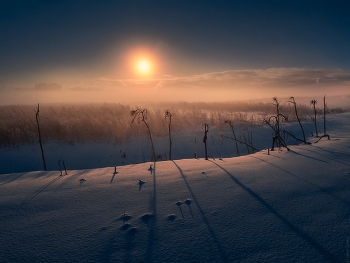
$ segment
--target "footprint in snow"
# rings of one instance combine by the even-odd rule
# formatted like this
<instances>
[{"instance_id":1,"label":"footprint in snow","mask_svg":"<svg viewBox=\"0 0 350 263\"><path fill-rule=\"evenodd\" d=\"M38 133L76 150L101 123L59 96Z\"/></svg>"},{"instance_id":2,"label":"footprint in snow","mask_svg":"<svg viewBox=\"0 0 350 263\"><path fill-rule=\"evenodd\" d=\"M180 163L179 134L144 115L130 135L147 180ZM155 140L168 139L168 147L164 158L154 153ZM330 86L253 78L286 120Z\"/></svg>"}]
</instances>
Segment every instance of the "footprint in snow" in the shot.
<instances>
[{"instance_id":1,"label":"footprint in snow","mask_svg":"<svg viewBox=\"0 0 350 263\"><path fill-rule=\"evenodd\" d=\"M107 230L107 227L105 226L101 228L100 231L104 231Z\"/></svg>"},{"instance_id":2,"label":"footprint in snow","mask_svg":"<svg viewBox=\"0 0 350 263\"><path fill-rule=\"evenodd\" d=\"M139 218L141 219L145 222L147 223L150 219L154 217L154 215L148 213L143 215Z\"/></svg>"},{"instance_id":3,"label":"footprint in snow","mask_svg":"<svg viewBox=\"0 0 350 263\"><path fill-rule=\"evenodd\" d=\"M128 233L127 234L134 236L137 232L138 231L136 227L132 227L130 224L126 224L124 225L119 229L124 230Z\"/></svg>"},{"instance_id":4,"label":"footprint in snow","mask_svg":"<svg viewBox=\"0 0 350 263\"><path fill-rule=\"evenodd\" d=\"M123 221L123 223L130 220L130 219L133 217L129 215L124 212L124 214L117 220L122 221Z\"/></svg>"},{"instance_id":5,"label":"footprint in snow","mask_svg":"<svg viewBox=\"0 0 350 263\"><path fill-rule=\"evenodd\" d=\"M144 215L140 217L141 220L148 225L149 228L149 222L154 216L154 215L147 213L148 214L144 214Z\"/></svg>"},{"instance_id":6,"label":"footprint in snow","mask_svg":"<svg viewBox=\"0 0 350 263\"><path fill-rule=\"evenodd\" d=\"M174 221L176 219L176 215L172 214L170 215L168 215L167 218L168 221Z\"/></svg>"},{"instance_id":7,"label":"footprint in snow","mask_svg":"<svg viewBox=\"0 0 350 263\"><path fill-rule=\"evenodd\" d=\"M186 203L189 207L192 201L190 199L186 198L185 203L185 205Z\"/></svg>"},{"instance_id":8,"label":"footprint in snow","mask_svg":"<svg viewBox=\"0 0 350 263\"><path fill-rule=\"evenodd\" d=\"M125 224L119 228L122 230L126 230L130 228L131 226L131 225L127 223L128 224Z\"/></svg>"},{"instance_id":9,"label":"footprint in snow","mask_svg":"<svg viewBox=\"0 0 350 263\"><path fill-rule=\"evenodd\" d=\"M134 235L137 233L138 229L135 227L130 228L127 232L128 234L133 236Z\"/></svg>"}]
</instances>

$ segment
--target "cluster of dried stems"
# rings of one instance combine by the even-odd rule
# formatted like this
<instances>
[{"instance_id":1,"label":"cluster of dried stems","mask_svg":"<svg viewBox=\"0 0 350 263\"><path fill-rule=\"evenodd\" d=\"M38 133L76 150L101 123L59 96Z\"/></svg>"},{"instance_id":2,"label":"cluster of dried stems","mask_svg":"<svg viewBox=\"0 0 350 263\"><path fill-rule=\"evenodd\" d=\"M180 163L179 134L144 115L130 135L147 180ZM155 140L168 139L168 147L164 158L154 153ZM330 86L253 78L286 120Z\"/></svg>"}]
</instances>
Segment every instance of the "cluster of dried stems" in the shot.
<instances>
[{"instance_id":1,"label":"cluster of dried stems","mask_svg":"<svg viewBox=\"0 0 350 263\"><path fill-rule=\"evenodd\" d=\"M41 138L44 142L53 141L72 144L78 142L103 141L118 143L132 138L144 136L147 132L147 128L143 125L136 129L132 126L130 119L130 112L134 107L118 104L104 103L102 104L40 104L40 122ZM233 126L261 125L266 117L275 114L275 107L270 103L198 103L178 102L180 103L156 104L148 108L147 120L152 129L152 135L157 136L169 136L169 127L171 123L171 132L200 131L204 123L208 123L212 127L225 129L225 121L230 120ZM20 106L0 106L0 147L11 147L29 143L34 143L38 141L38 128L35 114L37 110L35 106L22 105ZM307 105L298 105L299 119L303 121L313 116L313 109ZM289 103L283 103L283 113L289 121L296 121L294 106ZM170 114L164 122L164 113L167 108ZM172 121L173 116L176 121Z\"/></svg>"}]
</instances>

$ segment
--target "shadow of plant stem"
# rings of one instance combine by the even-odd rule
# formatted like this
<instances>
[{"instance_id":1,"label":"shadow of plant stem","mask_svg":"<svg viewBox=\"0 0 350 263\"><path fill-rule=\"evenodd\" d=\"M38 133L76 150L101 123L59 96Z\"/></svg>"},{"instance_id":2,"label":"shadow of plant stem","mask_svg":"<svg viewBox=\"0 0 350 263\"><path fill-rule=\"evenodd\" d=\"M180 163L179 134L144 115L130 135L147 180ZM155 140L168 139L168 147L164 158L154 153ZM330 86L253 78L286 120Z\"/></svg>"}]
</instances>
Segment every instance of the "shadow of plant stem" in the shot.
<instances>
[{"instance_id":1,"label":"shadow of plant stem","mask_svg":"<svg viewBox=\"0 0 350 263\"><path fill-rule=\"evenodd\" d=\"M234 182L244 190L257 201L280 220L291 230L303 239L312 246L326 258L330 262L340 262L337 257L330 252L324 247L314 239L306 232L301 228L299 228L286 218L282 215L276 210L259 195L250 188L245 185L232 174L217 163L210 161L215 165L222 169L229 177Z\"/></svg>"},{"instance_id":2,"label":"shadow of plant stem","mask_svg":"<svg viewBox=\"0 0 350 263\"><path fill-rule=\"evenodd\" d=\"M143 217L142 215L140 219L146 224L147 224L148 227L150 227L150 223L149 225L150 220L154 217L154 215L147 213L148 214L144 214Z\"/></svg>"},{"instance_id":3,"label":"shadow of plant stem","mask_svg":"<svg viewBox=\"0 0 350 263\"><path fill-rule=\"evenodd\" d=\"M186 197L185 203L189 208L192 218L193 218L193 215L191 207L192 200L191 200Z\"/></svg>"},{"instance_id":4,"label":"shadow of plant stem","mask_svg":"<svg viewBox=\"0 0 350 263\"><path fill-rule=\"evenodd\" d=\"M79 181L81 186L86 180L83 178L82 177Z\"/></svg>"},{"instance_id":5,"label":"shadow of plant stem","mask_svg":"<svg viewBox=\"0 0 350 263\"><path fill-rule=\"evenodd\" d=\"M138 185L139 183L139 191L141 191L142 187L146 182L145 182L141 180L140 179Z\"/></svg>"},{"instance_id":6,"label":"shadow of plant stem","mask_svg":"<svg viewBox=\"0 0 350 263\"><path fill-rule=\"evenodd\" d=\"M177 203L176 201L176 205L179 207L182 217L183 219L184 217L183 212L181 207L182 203L183 202L179 201Z\"/></svg>"}]
</instances>

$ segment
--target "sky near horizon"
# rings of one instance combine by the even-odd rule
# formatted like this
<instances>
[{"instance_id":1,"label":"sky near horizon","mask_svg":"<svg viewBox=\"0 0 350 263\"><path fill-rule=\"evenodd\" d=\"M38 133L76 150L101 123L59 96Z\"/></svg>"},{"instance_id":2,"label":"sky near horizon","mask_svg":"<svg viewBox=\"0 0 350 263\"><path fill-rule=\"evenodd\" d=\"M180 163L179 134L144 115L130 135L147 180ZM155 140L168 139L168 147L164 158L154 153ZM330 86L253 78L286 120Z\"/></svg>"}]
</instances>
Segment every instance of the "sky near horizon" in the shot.
<instances>
[{"instance_id":1,"label":"sky near horizon","mask_svg":"<svg viewBox=\"0 0 350 263\"><path fill-rule=\"evenodd\" d=\"M61 101L112 102L122 102L132 100L168 100L215 101L264 98L274 96L313 96L317 94L337 95L350 93L350 17L348 13L350 5L348 1L204 1L143 1L139 0L119 1L13 1L5 0L0 2L0 104Z\"/></svg>"}]
</instances>

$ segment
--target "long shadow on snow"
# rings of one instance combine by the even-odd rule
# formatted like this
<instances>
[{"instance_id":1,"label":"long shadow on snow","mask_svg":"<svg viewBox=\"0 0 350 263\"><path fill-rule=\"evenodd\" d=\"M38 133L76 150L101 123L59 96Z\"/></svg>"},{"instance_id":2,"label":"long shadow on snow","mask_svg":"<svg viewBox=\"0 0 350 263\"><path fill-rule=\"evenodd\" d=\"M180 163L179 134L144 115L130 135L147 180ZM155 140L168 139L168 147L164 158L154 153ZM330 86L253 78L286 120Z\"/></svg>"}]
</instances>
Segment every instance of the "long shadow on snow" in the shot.
<instances>
[{"instance_id":1,"label":"long shadow on snow","mask_svg":"<svg viewBox=\"0 0 350 263\"><path fill-rule=\"evenodd\" d=\"M6 182L0 184L0 186L8 184L18 179L27 173L23 173L14 178Z\"/></svg>"},{"instance_id":2,"label":"long shadow on snow","mask_svg":"<svg viewBox=\"0 0 350 263\"><path fill-rule=\"evenodd\" d=\"M175 161L172 161L179 171L189 191L199 210L203 220L207 226L210 234L213 240L219 251L221 257L224 262L230 262L227 255L222 246L214 231L205 215L205 214L201 207L192 190L188 183L186 178L181 168L177 165Z\"/></svg>"},{"instance_id":3,"label":"long shadow on snow","mask_svg":"<svg viewBox=\"0 0 350 263\"><path fill-rule=\"evenodd\" d=\"M126 232L124 233L126 242L124 247L120 247L118 243L118 239L116 238L117 234L118 233L112 233L112 237L109 239L105 241L105 245L103 251L99 253L98 260L100 262L116 262L121 262L121 259L119 257L118 261L114 258L113 259L113 255L117 250L121 250L125 251L125 258L123 262L128 263L134 262L131 258L131 253L134 247L134 238L135 233L132 230L136 228L132 228L128 230L126 229L122 229Z\"/></svg>"},{"instance_id":4,"label":"long shadow on snow","mask_svg":"<svg viewBox=\"0 0 350 263\"><path fill-rule=\"evenodd\" d=\"M69 176L67 175L60 175L47 184L43 186L32 194L25 199L21 204L21 205L27 202L28 202L34 198L42 192L49 186L53 184L55 182L61 178ZM76 177L78 177L87 172L83 170L81 170L75 174L70 176L70 179L72 179ZM47 172L43 172L41 173L45 173ZM80 185L82 184L81 182Z\"/></svg>"},{"instance_id":5,"label":"long shadow on snow","mask_svg":"<svg viewBox=\"0 0 350 263\"><path fill-rule=\"evenodd\" d=\"M152 171L151 169L151 172L153 176L153 196L151 196L150 204L153 215L151 219L149 220L148 225L149 229L148 242L146 255L145 262L152 262L152 258L154 249L155 241L157 234L156 230L157 230L157 206L156 185L156 162L154 162L154 167Z\"/></svg>"},{"instance_id":6,"label":"long shadow on snow","mask_svg":"<svg viewBox=\"0 0 350 263\"><path fill-rule=\"evenodd\" d=\"M303 150L308 151L314 154L316 154L325 158L339 163L347 166L350 166L350 164L348 163L343 162L348 160L346 160L342 161L338 159L330 157L330 156L323 154L320 153L316 151L313 151L309 149L305 149ZM339 157L339 155L342 156L346 156L348 158L350 155L342 153L341 154L340 152L338 156L334 153L336 152L330 151L328 149L328 151L320 147L314 146L315 147L316 147L321 150L323 150L334 155L338 157Z\"/></svg>"},{"instance_id":7,"label":"long shadow on snow","mask_svg":"<svg viewBox=\"0 0 350 263\"><path fill-rule=\"evenodd\" d=\"M43 186L32 194L25 199L21 204L22 205L27 202L28 202L44 191L46 188L64 176L59 175L59 176L54 179L50 182Z\"/></svg>"},{"instance_id":8,"label":"long shadow on snow","mask_svg":"<svg viewBox=\"0 0 350 263\"><path fill-rule=\"evenodd\" d=\"M218 164L210 160L208 160L220 168L225 172L226 172L231 179L238 185L241 187L253 197L263 205L279 219L291 230L294 232L312 246L321 254L331 262L340 262L338 258L327 250L327 249L320 244L305 232L300 229L292 224L291 222L280 214L260 196L248 187L246 186L241 182L234 176L224 168Z\"/></svg>"},{"instance_id":9,"label":"long shadow on snow","mask_svg":"<svg viewBox=\"0 0 350 263\"><path fill-rule=\"evenodd\" d=\"M110 181L110 183L111 185L113 181L115 177L115 176L118 172L114 172L112 177Z\"/></svg>"},{"instance_id":10,"label":"long shadow on snow","mask_svg":"<svg viewBox=\"0 0 350 263\"><path fill-rule=\"evenodd\" d=\"M293 153L304 157L310 159L321 162L326 163L330 163L328 162L323 160L313 157L302 154L298 152L292 151L289 152L292 153Z\"/></svg>"},{"instance_id":11,"label":"long shadow on snow","mask_svg":"<svg viewBox=\"0 0 350 263\"><path fill-rule=\"evenodd\" d=\"M251 156L249 157L254 158L266 163L284 172L285 173L290 175L300 180L304 181L309 184L314 186L324 193L328 195L329 195L335 199L348 206L350 206L350 203L340 198L329 191L307 180L288 171L278 166L263 159L259 158L255 156Z\"/></svg>"},{"instance_id":12,"label":"long shadow on snow","mask_svg":"<svg viewBox=\"0 0 350 263\"><path fill-rule=\"evenodd\" d=\"M348 160L350 156L350 154L348 152L342 151L337 151L333 149L325 147L321 147L314 144L313 143L313 147L317 148L317 149L331 154L335 156L335 157L344 156L346 157L346 160ZM319 153L317 152L316 152L314 153Z\"/></svg>"}]
</instances>

